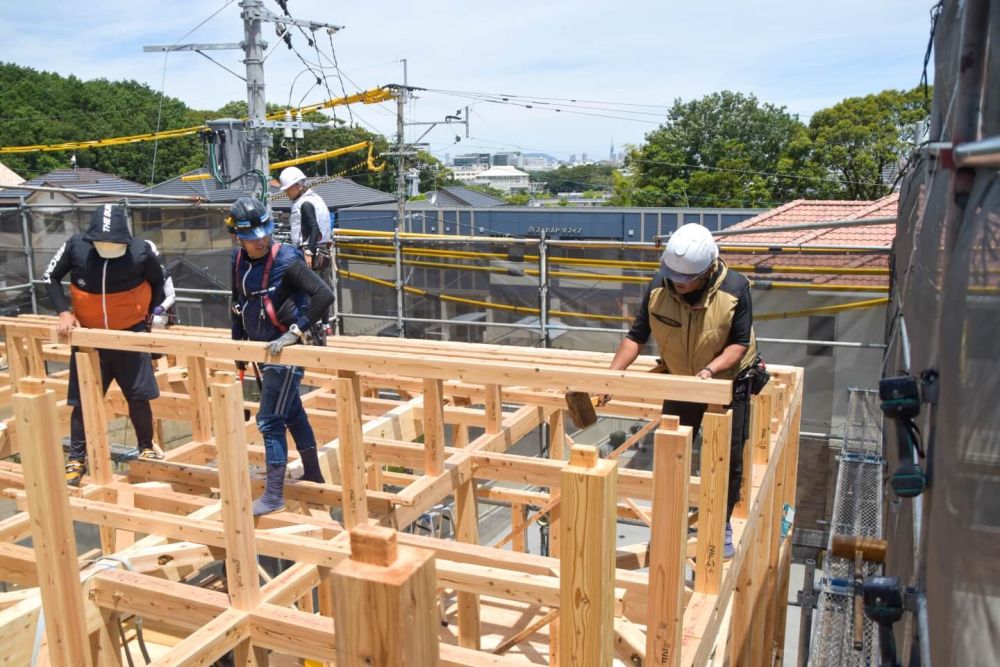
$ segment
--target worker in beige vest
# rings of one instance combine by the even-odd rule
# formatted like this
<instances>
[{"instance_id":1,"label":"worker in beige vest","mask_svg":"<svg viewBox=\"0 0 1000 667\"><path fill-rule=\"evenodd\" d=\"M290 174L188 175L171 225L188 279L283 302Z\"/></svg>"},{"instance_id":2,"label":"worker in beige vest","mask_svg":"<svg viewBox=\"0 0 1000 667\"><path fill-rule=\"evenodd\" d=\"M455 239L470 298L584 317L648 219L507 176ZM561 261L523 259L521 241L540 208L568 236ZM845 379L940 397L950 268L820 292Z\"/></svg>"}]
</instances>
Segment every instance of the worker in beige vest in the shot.
<instances>
[{"instance_id":1,"label":"worker in beige vest","mask_svg":"<svg viewBox=\"0 0 1000 667\"><path fill-rule=\"evenodd\" d=\"M743 446L749 434L749 400L751 393L758 393L768 379L758 352L754 333L750 282L745 276L729 268L719 256L718 247L708 229L698 224L685 224L671 236L661 257L660 268L646 289L640 310L617 351L611 365L612 370L624 370L635 360L650 337L656 341L664 372L707 379L734 380L733 402L728 406L733 413L724 556L727 560L734 555L730 519L733 508L739 500ZM682 425L690 426L697 435L707 405L664 400L663 413L678 416ZM600 401L605 402L611 397L603 396Z\"/></svg>"}]
</instances>

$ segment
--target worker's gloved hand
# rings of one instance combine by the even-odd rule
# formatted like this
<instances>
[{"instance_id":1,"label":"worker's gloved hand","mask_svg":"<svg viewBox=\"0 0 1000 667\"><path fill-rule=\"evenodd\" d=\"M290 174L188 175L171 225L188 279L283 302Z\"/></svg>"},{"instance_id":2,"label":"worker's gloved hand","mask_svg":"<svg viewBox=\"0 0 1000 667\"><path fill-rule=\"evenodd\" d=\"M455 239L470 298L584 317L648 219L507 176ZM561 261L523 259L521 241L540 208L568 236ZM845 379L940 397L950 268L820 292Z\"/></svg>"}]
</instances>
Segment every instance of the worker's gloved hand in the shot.
<instances>
[{"instance_id":1,"label":"worker's gloved hand","mask_svg":"<svg viewBox=\"0 0 1000 667\"><path fill-rule=\"evenodd\" d=\"M150 321L150 327L152 330L165 329L169 322L169 317L161 306L157 306L152 311Z\"/></svg>"},{"instance_id":2,"label":"worker's gloved hand","mask_svg":"<svg viewBox=\"0 0 1000 667\"><path fill-rule=\"evenodd\" d=\"M270 342L267 347L268 353L271 355L278 355L284 347L295 344L300 342L300 338L297 332L290 329L278 338Z\"/></svg>"}]
</instances>

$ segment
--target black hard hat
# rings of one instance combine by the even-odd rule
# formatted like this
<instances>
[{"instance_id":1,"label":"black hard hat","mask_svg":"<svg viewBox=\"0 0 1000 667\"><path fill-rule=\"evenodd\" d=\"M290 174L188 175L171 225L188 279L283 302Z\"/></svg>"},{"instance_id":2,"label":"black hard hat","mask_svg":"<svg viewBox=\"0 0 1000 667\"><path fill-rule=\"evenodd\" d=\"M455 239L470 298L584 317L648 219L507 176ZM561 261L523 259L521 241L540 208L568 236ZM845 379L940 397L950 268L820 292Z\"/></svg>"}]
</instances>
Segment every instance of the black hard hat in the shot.
<instances>
[{"instance_id":1,"label":"black hard hat","mask_svg":"<svg viewBox=\"0 0 1000 667\"><path fill-rule=\"evenodd\" d=\"M230 215L226 221L227 229L232 233L236 234L238 238L246 240L254 240L264 238L271 235L273 231L273 223L270 213L262 202L251 197L243 197L236 200L230 207Z\"/></svg>"}]
</instances>

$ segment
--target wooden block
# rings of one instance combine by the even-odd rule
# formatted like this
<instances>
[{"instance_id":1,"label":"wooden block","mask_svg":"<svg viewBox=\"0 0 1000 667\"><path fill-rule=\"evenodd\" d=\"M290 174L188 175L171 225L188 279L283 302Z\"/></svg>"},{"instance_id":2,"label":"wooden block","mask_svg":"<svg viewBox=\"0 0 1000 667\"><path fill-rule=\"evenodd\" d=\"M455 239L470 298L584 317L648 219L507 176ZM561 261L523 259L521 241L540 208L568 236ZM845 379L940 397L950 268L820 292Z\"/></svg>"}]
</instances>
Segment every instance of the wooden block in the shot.
<instances>
[{"instance_id":1,"label":"wooden block","mask_svg":"<svg viewBox=\"0 0 1000 667\"><path fill-rule=\"evenodd\" d=\"M686 560L688 493L692 434L691 428L679 426L677 419L665 416L655 435L653 458L653 497L649 565L649 591L646 656L649 662L660 665L678 665L680 660L683 619L684 588L684 569ZM662 428L666 425L676 426L672 429Z\"/></svg>"},{"instance_id":2,"label":"wooden block","mask_svg":"<svg viewBox=\"0 0 1000 667\"><path fill-rule=\"evenodd\" d=\"M721 587L724 544L725 517L728 491L732 416L732 410L727 410L725 414L705 413L702 424L703 440L701 455L701 492L698 515L697 549L694 584L695 592L717 595Z\"/></svg>"},{"instance_id":3,"label":"wooden block","mask_svg":"<svg viewBox=\"0 0 1000 667\"><path fill-rule=\"evenodd\" d=\"M355 381L351 378L338 378L337 385L338 424L340 467L343 491L343 518L345 526L350 529L367 522L368 514L366 494L366 474L361 424L360 398L355 392Z\"/></svg>"},{"instance_id":4,"label":"wooden block","mask_svg":"<svg viewBox=\"0 0 1000 667\"><path fill-rule=\"evenodd\" d=\"M64 477L62 451L55 431L56 421L55 397L53 392L42 390L41 382L22 380L12 401L22 443L21 453L29 513L32 518L31 533L39 573L45 573L39 579L45 616L45 630L52 662L58 665L92 665L76 555L77 549L69 507L68 493Z\"/></svg>"},{"instance_id":5,"label":"wooden block","mask_svg":"<svg viewBox=\"0 0 1000 667\"><path fill-rule=\"evenodd\" d=\"M560 498L563 509L561 525L560 596L562 603L559 628L559 664L564 665L610 666L614 655L613 624L614 609L613 588L607 584L615 577L615 508L617 496L617 463L597 458L595 447L574 447L571 451L569 464L563 469L561 482L562 492Z\"/></svg>"},{"instance_id":6,"label":"wooden block","mask_svg":"<svg viewBox=\"0 0 1000 667\"><path fill-rule=\"evenodd\" d=\"M243 398L241 385L231 382L212 385L212 403L218 459L220 493L222 505L222 516L226 541L226 570L228 589L233 608L242 611L251 611L261 601L252 509L252 495L248 473L249 465L243 427Z\"/></svg>"},{"instance_id":7,"label":"wooden block","mask_svg":"<svg viewBox=\"0 0 1000 667\"><path fill-rule=\"evenodd\" d=\"M439 660L437 598L434 560L432 551L395 545L395 530L358 526L351 531L351 557L335 567L332 572L335 606L337 667L359 667L373 665L388 667L436 667Z\"/></svg>"}]
</instances>

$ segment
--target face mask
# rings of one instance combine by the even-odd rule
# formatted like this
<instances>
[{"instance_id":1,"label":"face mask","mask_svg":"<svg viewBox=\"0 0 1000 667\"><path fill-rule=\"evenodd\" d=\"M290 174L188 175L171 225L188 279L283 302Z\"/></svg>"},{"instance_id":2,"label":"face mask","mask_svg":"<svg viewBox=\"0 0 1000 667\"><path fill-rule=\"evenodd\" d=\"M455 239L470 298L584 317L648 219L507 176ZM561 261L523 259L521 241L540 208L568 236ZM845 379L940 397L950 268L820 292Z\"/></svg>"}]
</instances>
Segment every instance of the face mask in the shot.
<instances>
[{"instance_id":1,"label":"face mask","mask_svg":"<svg viewBox=\"0 0 1000 667\"><path fill-rule=\"evenodd\" d=\"M98 254L105 259L112 259L122 257L125 253L127 249L127 244L101 241L94 241L93 244Z\"/></svg>"}]
</instances>

